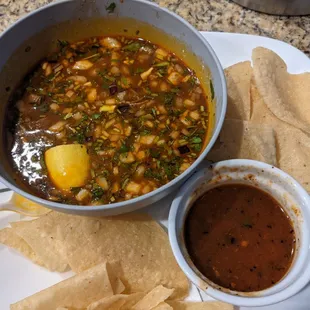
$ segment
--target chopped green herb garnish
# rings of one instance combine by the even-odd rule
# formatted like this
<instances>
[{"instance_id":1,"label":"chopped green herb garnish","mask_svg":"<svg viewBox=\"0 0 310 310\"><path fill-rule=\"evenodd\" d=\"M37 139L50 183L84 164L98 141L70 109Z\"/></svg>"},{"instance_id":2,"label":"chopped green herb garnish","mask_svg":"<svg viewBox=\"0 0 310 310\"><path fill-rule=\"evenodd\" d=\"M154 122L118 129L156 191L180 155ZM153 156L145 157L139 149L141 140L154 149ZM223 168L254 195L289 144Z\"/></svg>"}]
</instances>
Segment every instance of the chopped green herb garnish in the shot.
<instances>
[{"instance_id":1,"label":"chopped green herb garnish","mask_svg":"<svg viewBox=\"0 0 310 310\"><path fill-rule=\"evenodd\" d=\"M125 179L122 183L121 187L123 188L121 189L125 189L126 185L127 185L130 179L129 178L125 178Z\"/></svg>"},{"instance_id":2,"label":"chopped green herb garnish","mask_svg":"<svg viewBox=\"0 0 310 310\"><path fill-rule=\"evenodd\" d=\"M161 180L162 179L162 175L153 171L152 169L147 169L144 174L144 177L147 178L153 179L154 178L158 180Z\"/></svg>"},{"instance_id":3,"label":"chopped green herb garnish","mask_svg":"<svg viewBox=\"0 0 310 310\"><path fill-rule=\"evenodd\" d=\"M59 47L62 49L70 44L69 43L69 42L65 40L57 40L58 42Z\"/></svg>"},{"instance_id":4,"label":"chopped green herb garnish","mask_svg":"<svg viewBox=\"0 0 310 310\"><path fill-rule=\"evenodd\" d=\"M115 78L110 76L105 72L98 72L98 75L102 77L104 80L112 82L115 82Z\"/></svg>"},{"instance_id":5,"label":"chopped green herb garnish","mask_svg":"<svg viewBox=\"0 0 310 310\"><path fill-rule=\"evenodd\" d=\"M121 83L125 86L129 85L128 84L128 82L127 78L123 77L121 77Z\"/></svg>"},{"instance_id":6,"label":"chopped green herb garnish","mask_svg":"<svg viewBox=\"0 0 310 310\"><path fill-rule=\"evenodd\" d=\"M81 187L71 187L70 190L74 195L77 195L81 189Z\"/></svg>"},{"instance_id":7,"label":"chopped green herb garnish","mask_svg":"<svg viewBox=\"0 0 310 310\"><path fill-rule=\"evenodd\" d=\"M196 136L192 138L191 141L193 144L201 143L202 141L203 140L199 137L196 137Z\"/></svg>"},{"instance_id":8,"label":"chopped green herb garnish","mask_svg":"<svg viewBox=\"0 0 310 310\"><path fill-rule=\"evenodd\" d=\"M150 135L151 133L151 131L147 129L143 129L145 130L141 131L140 135L145 136L146 135Z\"/></svg>"},{"instance_id":9,"label":"chopped green herb garnish","mask_svg":"<svg viewBox=\"0 0 310 310\"><path fill-rule=\"evenodd\" d=\"M101 116L101 114L100 113L96 113L92 115L92 119L95 120L99 119Z\"/></svg>"},{"instance_id":10,"label":"chopped green herb garnish","mask_svg":"<svg viewBox=\"0 0 310 310\"><path fill-rule=\"evenodd\" d=\"M163 76L167 75L167 67L160 67L160 68L157 72L157 74L161 75L159 76Z\"/></svg>"},{"instance_id":11,"label":"chopped green herb garnish","mask_svg":"<svg viewBox=\"0 0 310 310\"><path fill-rule=\"evenodd\" d=\"M192 144L191 147L195 152L200 152L202 148L202 144L200 143L196 143L198 144Z\"/></svg>"},{"instance_id":12,"label":"chopped green herb garnish","mask_svg":"<svg viewBox=\"0 0 310 310\"><path fill-rule=\"evenodd\" d=\"M166 175L168 179L169 180L173 179L179 172L180 167L180 163L179 159L175 158L167 162L162 162L162 165L161 165L164 169Z\"/></svg>"},{"instance_id":13,"label":"chopped green herb garnish","mask_svg":"<svg viewBox=\"0 0 310 310\"><path fill-rule=\"evenodd\" d=\"M127 144L122 144L119 150L120 153L124 153L129 152L129 148L125 145Z\"/></svg>"},{"instance_id":14,"label":"chopped green herb garnish","mask_svg":"<svg viewBox=\"0 0 310 310\"><path fill-rule=\"evenodd\" d=\"M180 90L180 88L175 87L177 88L173 88L172 87L171 92L176 93L178 93Z\"/></svg>"},{"instance_id":15,"label":"chopped green herb garnish","mask_svg":"<svg viewBox=\"0 0 310 310\"><path fill-rule=\"evenodd\" d=\"M139 74L145 71L143 68L137 68L135 72L137 74Z\"/></svg>"},{"instance_id":16,"label":"chopped green herb garnish","mask_svg":"<svg viewBox=\"0 0 310 310\"><path fill-rule=\"evenodd\" d=\"M152 66L157 67L164 67L169 66L170 63L168 62L163 62L155 64Z\"/></svg>"},{"instance_id":17,"label":"chopped green herb garnish","mask_svg":"<svg viewBox=\"0 0 310 310\"><path fill-rule=\"evenodd\" d=\"M109 14L110 12L110 14L114 12L116 7L116 4L113 2L107 6L106 7L106 12L107 10Z\"/></svg>"},{"instance_id":18,"label":"chopped green herb garnish","mask_svg":"<svg viewBox=\"0 0 310 310\"><path fill-rule=\"evenodd\" d=\"M92 196L92 198L97 200L101 198L102 198L102 197L104 194L104 190L98 186L93 186L95 187L91 190Z\"/></svg>"},{"instance_id":19,"label":"chopped green herb garnish","mask_svg":"<svg viewBox=\"0 0 310 310\"><path fill-rule=\"evenodd\" d=\"M78 143L83 144L85 141L85 136L84 132L78 132L70 136L71 139L78 142Z\"/></svg>"},{"instance_id":20,"label":"chopped green herb garnish","mask_svg":"<svg viewBox=\"0 0 310 310\"><path fill-rule=\"evenodd\" d=\"M211 80L210 81L210 85L211 97L213 101L215 95L214 90L213 84Z\"/></svg>"},{"instance_id":21,"label":"chopped green herb garnish","mask_svg":"<svg viewBox=\"0 0 310 310\"><path fill-rule=\"evenodd\" d=\"M156 149L150 149L150 153L151 157L156 159L160 158L160 154L161 154L160 150Z\"/></svg>"},{"instance_id":22,"label":"chopped green herb garnish","mask_svg":"<svg viewBox=\"0 0 310 310\"><path fill-rule=\"evenodd\" d=\"M157 114L155 108L152 108L151 110L152 114L154 117L155 119L157 116Z\"/></svg>"},{"instance_id":23,"label":"chopped green herb garnish","mask_svg":"<svg viewBox=\"0 0 310 310\"><path fill-rule=\"evenodd\" d=\"M171 93L165 93L164 96L164 102L166 105L170 105L172 104L175 97L175 94L170 92Z\"/></svg>"},{"instance_id":24,"label":"chopped green herb garnish","mask_svg":"<svg viewBox=\"0 0 310 310\"><path fill-rule=\"evenodd\" d=\"M123 47L123 50L131 52L135 52L139 50L141 46L138 42L134 42L132 43L127 45Z\"/></svg>"},{"instance_id":25,"label":"chopped green herb garnish","mask_svg":"<svg viewBox=\"0 0 310 310\"><path fill-rule=\"evenodd\" d=\"M254 227L253 226L252 224L248 222L244 222L243 225L243 227L250 228Z\"/></svg>"}]
</instances>

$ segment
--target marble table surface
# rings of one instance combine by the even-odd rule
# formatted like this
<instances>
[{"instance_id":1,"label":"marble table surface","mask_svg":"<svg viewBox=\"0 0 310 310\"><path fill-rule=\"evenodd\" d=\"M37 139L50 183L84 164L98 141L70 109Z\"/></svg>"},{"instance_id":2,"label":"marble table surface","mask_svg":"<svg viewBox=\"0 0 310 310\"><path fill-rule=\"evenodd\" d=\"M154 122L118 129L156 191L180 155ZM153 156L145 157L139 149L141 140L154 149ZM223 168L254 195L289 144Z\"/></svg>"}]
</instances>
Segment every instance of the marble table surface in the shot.
<instances>
[{"instance_id":1,"label":"marble table surface","mask_svg":"<svg viewBox=\"0 0 310 310\"><path fill-rule=\"evenodd\" d=\"M298 17L285 17L273 16L255 12L243 8L229 0L154 0L159 4L175 12L187 20L199 30L210 31L236 32L241 33L254 34L271 37L277 39L287 42L298 48L310 56L310 16ZM55 0L0 0L0 32L20 17L29 12Z\"/></svg>"}]
</instances>

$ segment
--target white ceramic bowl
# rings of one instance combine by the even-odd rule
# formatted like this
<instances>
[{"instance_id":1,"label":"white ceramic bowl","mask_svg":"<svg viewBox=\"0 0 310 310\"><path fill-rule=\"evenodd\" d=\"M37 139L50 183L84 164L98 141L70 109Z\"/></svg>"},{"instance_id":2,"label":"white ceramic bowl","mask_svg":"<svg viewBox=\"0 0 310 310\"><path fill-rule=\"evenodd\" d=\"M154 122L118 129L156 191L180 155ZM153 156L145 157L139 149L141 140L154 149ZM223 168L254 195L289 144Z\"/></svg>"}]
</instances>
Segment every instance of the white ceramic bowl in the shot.
<instances>
[{"instance_id":1,"label":"white ceramic bowl","mask_svg":"<svg viewBox=\"0 0 310 310\"><path fill-rule=\"evenodd\" d=\"M209 295L218 300L240 306L263 306L273 304L284 300L294 295L302 289L310 281L310 199L308 194L296 180L277 168L261 162L249 160L229 160L209 165L195 174L183 185L172 204L169 216L169 237L173 252L180 266L190 280ZM281 204L291 219L296 233L296 250L291 267L283 279L270 288L261 291L248 293L233 291L216 285L199 272L192 262L185 246L184 237L184 222L193 202L208 190L221 184L228 184L237 183L248 184L257 187L270 194Z\"/></svg>"}]
</instances>

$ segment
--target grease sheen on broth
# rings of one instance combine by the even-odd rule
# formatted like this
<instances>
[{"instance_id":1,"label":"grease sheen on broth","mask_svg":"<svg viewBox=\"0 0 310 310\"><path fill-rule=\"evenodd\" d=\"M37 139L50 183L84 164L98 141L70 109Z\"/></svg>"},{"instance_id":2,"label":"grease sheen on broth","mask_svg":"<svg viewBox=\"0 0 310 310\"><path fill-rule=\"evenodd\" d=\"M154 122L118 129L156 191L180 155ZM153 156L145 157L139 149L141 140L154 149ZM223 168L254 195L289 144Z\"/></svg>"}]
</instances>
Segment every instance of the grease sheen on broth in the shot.
<instances>
[{"instance_id":1,"label":"grease sheen on broth","mask_svg":"<svg viewBox=\"0 0 310 310\"><path fill-rule=\"evenodd\" d=\"M284 277L291 265L295 249L295 233L290 219L278 202L268 194L254 187L242 184L231 184L219 186L208 191L196 201L190 210L185 223L185 239L188 252L195 266L209 279L216 284L229 289L242 292L250 292L259 291L271 287Z\"/></svg>"},{"instance_id":2,"label":"grease sheen on broth","mask_svg":"<svg viewBox=\"0 0 310 310\"><path fill-rule=\"evenodd\" d=\"M121 36L113 37L95 37L76 42L59 41L59 51L48 56L33 73L15 97L15 107L18 115L16 123L11 119L8 147L17 176L30 191L41 197L61 202L80 204L103 204L127 200L152 191L173 179L187 169L197 158L203 149L209 126L209 115L208 106L212 98L207 98L195 73L174 54L146 40ZM65 191L56 188L49 178L44 162L44 152L53 146L73 143L82 144L86 146L91 159L91 168L84 186ZM14 115L11 106L9 114Z\"/></svg>"}]
</instances>

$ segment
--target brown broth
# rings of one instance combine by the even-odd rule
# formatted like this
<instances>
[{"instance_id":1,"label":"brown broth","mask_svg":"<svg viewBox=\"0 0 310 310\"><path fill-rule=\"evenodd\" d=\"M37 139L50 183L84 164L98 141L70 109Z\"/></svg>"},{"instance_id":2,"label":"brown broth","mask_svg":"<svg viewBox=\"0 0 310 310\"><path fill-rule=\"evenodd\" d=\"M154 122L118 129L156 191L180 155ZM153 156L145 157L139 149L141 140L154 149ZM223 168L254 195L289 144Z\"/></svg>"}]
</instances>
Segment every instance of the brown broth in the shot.
<instances>
[{"instance_id":1,"label":"brown broth","mask_svg":"<svg viewBox=\"0 0 310 310\"><path fill-rule=\"evenodd\" d=\"M295 234L289 218L279 203L268 194L256 188L240 184L231 184L217 187L208 191L194 203L187 217L185 225L185 238L188 251L193 262L200 272L217 285L240 292L248 292L259 291L270 287L282 279L290 267L294 255L295 245Z\"/></svg>"},{"instance_id":2,"label":"brown broth","mask_svg":"<svg viewBox=\"0 0 310 310\"><path fill-rule=\"evenodd\" d=\"M89 204L94 205L121 201L133 198L156 189L170 181L190 167L202 151L208 134L209 122L209 100L205 94L195 73L174 54L146 40L121 36L113 37L96 37L77 42L60 41L57 53L49 55L31 75L24 89L18 90L21 94L15 102L18 116L9 126L13 128L13 135L8 138L10 155L17 173L30 190L41 197L57 201L84 205ZM44 154L47 149L54 146L74 143L85 144L91 159L91 170L85 186L67 191L63 191L55 187L49 178L44 162ZM88 193L83 199L78 199L78 194L82 189ZM87 68L81 69L84 64Z\"/></svg>"}]
</instances>

